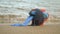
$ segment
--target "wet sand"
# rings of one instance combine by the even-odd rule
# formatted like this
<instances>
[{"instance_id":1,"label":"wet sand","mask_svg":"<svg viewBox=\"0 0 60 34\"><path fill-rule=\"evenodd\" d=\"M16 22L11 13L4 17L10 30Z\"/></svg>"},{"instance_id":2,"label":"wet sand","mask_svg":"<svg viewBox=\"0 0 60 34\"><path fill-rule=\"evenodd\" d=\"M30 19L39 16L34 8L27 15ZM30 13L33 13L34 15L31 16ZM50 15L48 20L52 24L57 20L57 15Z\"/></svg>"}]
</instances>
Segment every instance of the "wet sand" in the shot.
<instances>
[{"instance_id":1,"label":"wet sand","mask_svg":"<svg viewBox=\"0 0 60 34\"><path fill-rule=\"evenodd\" d=\"M51 25L39 26L17 26L19 27L13 26L0 26L0 34L60 34L60 24L55 24L57 25Z\"/></svg>"}]
</instances>

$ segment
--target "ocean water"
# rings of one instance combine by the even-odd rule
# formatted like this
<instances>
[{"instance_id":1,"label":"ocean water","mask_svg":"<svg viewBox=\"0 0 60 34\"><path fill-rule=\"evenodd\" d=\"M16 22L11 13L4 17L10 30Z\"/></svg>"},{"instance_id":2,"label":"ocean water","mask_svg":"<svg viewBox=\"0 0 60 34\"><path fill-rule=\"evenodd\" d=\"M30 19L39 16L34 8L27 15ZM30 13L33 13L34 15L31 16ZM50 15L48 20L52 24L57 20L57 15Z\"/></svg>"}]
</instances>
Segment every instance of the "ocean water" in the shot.
<instances>
[{"instance_id":1,"label":"ocean water","mask_svg":"<svg viewBox=\"0 0 60 34\"><path fill-rule=\"evenodd\" d=\"M51 14L54 14L58 15L59 11L60 11L59 8L60 10L60 0L0 0L0 5L1 9L0 7L0 13L13 13L20 14L22 12L29 12L31 9L36 8L46 8L47 12L51 12ZM18 9L19 9L19 10L18 11ZM22 11L21 12L21 10L22 10ZM57 13L57 14L56 14L56 13Z\"/></svg>"},{"instance_id":2,"label":"ocean water","mask_svg":"<svg viewBox=\"0 0 60 34\"><path fill-rule=\"evenodd\" d=\"M60 18L60 0L0 0L0 15L10 15L8 14L15 15L23 15L21 16L25 17L29 16L29 13L31 9L38 8L46 8L46 10L50 15L55 17Z\"/></svg>"}]
</instances>

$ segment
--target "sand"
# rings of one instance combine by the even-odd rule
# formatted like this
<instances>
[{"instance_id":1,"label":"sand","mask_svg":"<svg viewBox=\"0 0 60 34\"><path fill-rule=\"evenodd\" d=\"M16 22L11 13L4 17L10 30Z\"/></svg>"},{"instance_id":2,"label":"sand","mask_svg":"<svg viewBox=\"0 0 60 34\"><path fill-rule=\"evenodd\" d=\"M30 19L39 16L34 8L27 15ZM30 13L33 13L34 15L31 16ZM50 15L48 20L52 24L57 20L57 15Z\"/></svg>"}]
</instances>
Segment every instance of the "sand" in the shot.
<instances>
[{"instance_id":1,"label":"sand","mask_svg":"<svg viewBox=\"0 0 60 34\"><path fill-rule=\"evenodd\" d=\"M56 24L54 25L50 25L38 26L17 26L19 27L14 26L10 26L4 25L6 26L0 26L0 34L60 34L60 24Z\"/></svg>"}]
</instances>

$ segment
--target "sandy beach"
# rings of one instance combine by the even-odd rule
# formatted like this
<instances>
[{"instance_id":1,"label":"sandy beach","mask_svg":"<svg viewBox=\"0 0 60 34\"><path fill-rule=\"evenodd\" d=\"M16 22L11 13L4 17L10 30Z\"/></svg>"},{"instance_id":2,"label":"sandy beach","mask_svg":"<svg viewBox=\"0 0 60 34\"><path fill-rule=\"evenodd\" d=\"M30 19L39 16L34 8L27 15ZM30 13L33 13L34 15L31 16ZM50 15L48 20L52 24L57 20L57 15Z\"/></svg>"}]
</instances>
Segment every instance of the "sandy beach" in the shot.
<instances>
[{"instance_id":1,"label":"sandy beach","mask_svg":"<svg viewBox=\"0 0 60 34\"><path fill-rule=\"evenodd\" d=\"M19 27L13 26L0 26L0 34L60 34L60 24L55 24L57 25L50 25L38 26L17 26Z\"/></svg>"},{"instance_id":2,"label":"sandy beach","mask_svg":"<svg viewBox=\"0 0 60 34\"><path fill-rule=\"evenodd\" d=\"M0 24L1 22L0 27L0 34L60 34L60 0L0 0ZM50 17L49 18L48 22L46 23L50 23L48 25L40 26L17 26L19 27L12 26L8 26L9 24L18 23L23 23L23 20L24 22L27 17L28 15L29 17L29 12L32 11L30 10L36 8L46 8L46 12L48 12Z\"/></svg>"}]
</instances>

